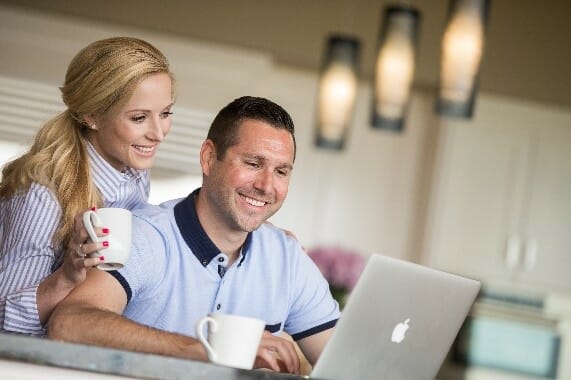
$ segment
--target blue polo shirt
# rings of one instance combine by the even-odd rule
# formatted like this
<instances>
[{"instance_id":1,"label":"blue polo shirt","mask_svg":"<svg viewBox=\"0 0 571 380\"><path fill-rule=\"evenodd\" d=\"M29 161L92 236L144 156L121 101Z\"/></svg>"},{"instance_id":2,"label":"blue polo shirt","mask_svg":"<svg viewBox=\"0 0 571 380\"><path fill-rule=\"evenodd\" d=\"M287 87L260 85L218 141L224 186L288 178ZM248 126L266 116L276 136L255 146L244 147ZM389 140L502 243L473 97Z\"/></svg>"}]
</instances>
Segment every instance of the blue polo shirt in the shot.
<instances>
[{"instance_id":1,"label":"blue polo shirt","mask_svg":"<svg viewBox=\"0 0 571 380\"><path fill-rule=\"evenodd\" d=\"M193 336L195 323L207 314L218 312L259 318L266 322L266 329L273 333L285 331L298 340L334 326L339 316L338 304L331 296L327 282L310 258L305 254L298 241L286 235L281 229L265 224L253 232L249 233L238 258L231 266L227 267L228 257L217 248L207 235L201 226L196 213L194 200L199 188L186 198L166 202L158 206L148 205L134 211L131 255L125 266L119 271L111 272L123 287L129 300L123 315L137 322L163 330Z\"/></svg>"}]
</instances>

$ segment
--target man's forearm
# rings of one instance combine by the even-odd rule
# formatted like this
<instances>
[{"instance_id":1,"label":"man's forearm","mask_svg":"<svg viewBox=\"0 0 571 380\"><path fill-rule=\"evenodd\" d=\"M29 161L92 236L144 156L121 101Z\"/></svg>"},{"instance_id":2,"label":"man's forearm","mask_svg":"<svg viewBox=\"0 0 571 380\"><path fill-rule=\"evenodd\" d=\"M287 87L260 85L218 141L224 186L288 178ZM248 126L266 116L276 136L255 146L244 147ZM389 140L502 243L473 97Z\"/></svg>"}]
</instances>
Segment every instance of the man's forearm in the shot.
<instances>
[{"instance_id":1,"label":"man's forearm","mask_svg":"<svg viewBox=\"0 0 571 380\"><path fill-rule=\"evenodd\" d=\"M132 351L150 353L206 361L208 357L202 346L197 340L187 336L166 332L139 324L113 312L86 306L64 305L66 306L56 308L48 323L48 338L52 339L114 348Z\"/></svg>"},{"instance_id":2,"label":"man's forearm","mask_svg":"<svg viewBox=\"0 0 571 380\"><path fill-rule=\"evenodd\" d=\"M300 348L306 357L309 362L312 366L316 363L320 355L331 336L335 328L331 328L318 333L302 339L297 342Z\"/></svg>"}]
</instances>

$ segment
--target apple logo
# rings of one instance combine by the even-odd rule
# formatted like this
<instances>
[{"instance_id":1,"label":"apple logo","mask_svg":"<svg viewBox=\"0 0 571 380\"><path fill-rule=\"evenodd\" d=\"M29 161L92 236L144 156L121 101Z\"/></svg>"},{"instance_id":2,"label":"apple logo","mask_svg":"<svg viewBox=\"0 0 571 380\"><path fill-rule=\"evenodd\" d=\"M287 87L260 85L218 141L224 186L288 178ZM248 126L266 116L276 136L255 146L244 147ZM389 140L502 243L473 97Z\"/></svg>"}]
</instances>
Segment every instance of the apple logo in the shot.
<instances>
[{"instance_id":1,"label":"apple logo","mask_svg":"<svg viewBox=\"0 0 571 380\"><path fill-rule=\"evenodd\" d=\"M393 330L391 338L391 341L396 343L400 343L404 340L406 331L410 328L408 324L411 318L407 318L404 322L405 323L398 323Z\"/></svg>"}]
</instances>

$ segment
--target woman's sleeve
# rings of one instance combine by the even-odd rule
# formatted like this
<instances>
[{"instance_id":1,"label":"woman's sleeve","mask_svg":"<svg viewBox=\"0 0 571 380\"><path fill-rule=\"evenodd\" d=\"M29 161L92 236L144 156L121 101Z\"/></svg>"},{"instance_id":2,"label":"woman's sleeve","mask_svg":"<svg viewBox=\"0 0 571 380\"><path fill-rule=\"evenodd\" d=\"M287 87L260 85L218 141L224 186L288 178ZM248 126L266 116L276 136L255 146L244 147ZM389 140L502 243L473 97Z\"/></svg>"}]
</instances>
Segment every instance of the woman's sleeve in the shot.
<instances>
[{"instance_id":1,"label":"woman's sleeve","mask_svg":"<svg viewBox=\"0 0 571 380\"><path fill-rule=\"evenodd\" d=\"M6 331L30 335L45 335L45 330L41 324L38 313L36 298L37 289L42 280L52 273L55 255L52 239L61 218L61 208L52 192L47 188L37 184L33 184L28 192L4 201L0 204L2 218L1 223L2 233L0 237L0 331Z\"/></svg>"}]
</instances>

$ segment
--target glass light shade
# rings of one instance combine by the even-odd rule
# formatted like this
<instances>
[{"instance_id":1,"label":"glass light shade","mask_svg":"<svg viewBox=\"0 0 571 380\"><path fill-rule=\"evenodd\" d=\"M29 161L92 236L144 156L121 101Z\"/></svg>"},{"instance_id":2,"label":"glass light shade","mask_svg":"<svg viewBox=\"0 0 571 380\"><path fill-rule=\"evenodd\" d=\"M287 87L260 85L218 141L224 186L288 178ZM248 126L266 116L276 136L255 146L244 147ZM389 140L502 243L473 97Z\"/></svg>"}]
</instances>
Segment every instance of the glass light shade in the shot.
<instances>
[{"instance_id":1,"label":"glass light shade","mask_svg":"<svg viewBox=\"0 0 571 380\"><path fill-rule=\"evenodd\" d=\"M442 41L442 50L439 93L436 107L439 114L468 118L472 117L477 86L479 70L484 48L485 21L488 7L488 0L451 0L449 20Z\"/></svg>"},{"instance_id":2,"label":"glass light shade","mask_svg":"<svg viewBox=\"0 0 571 380\"><path fill-rule=\"evenodd\" d=\"M415 49L420 21L420 12L412 7L398 5L385 8L379 42L378 53L375 66L375 74L372 117L371 121L372 127L389 129L399 131L403 129L404 120L408 107L415 66Z\"/></svg>"},{"instance_id":3,"label":"glass light shade","mask_svg":"<svg viewBox=\"0 0 571 380\"><path fill-rule=\"evenodd\" d=\"M345 143L348 127L351 122L358 84L357 71L359 60L360 43L355 38L337 35L329 37L321 71L318 91L316 137L315 142L318 147L333 149L342 149Z\"/></svg>"}]
</instances>

